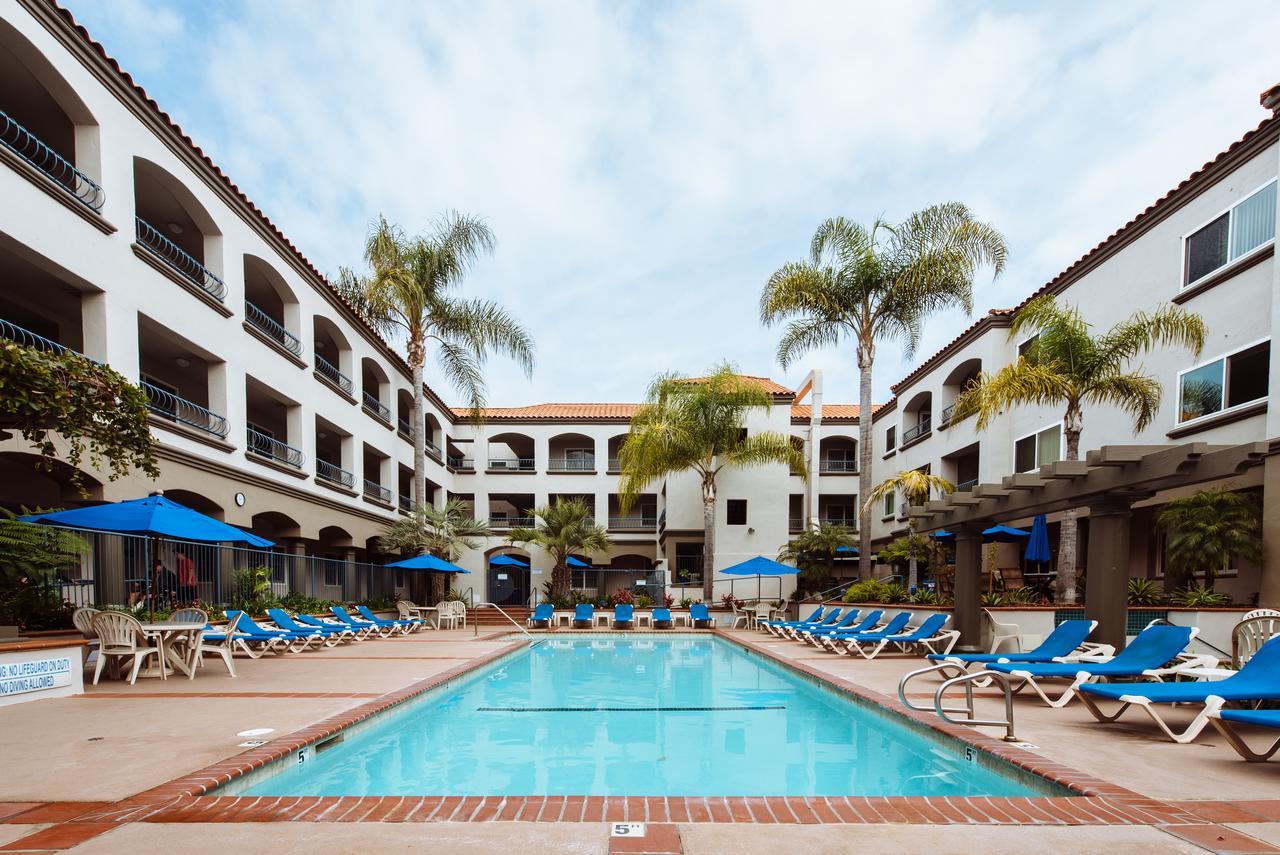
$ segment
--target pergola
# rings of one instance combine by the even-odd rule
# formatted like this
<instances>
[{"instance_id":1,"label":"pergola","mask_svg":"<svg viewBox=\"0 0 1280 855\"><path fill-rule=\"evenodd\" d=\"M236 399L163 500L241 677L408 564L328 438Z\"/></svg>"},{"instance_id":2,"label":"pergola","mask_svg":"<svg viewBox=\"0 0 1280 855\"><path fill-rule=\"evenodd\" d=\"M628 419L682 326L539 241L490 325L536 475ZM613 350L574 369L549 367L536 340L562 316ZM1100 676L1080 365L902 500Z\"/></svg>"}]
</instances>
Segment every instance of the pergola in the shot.
<instances>
[{"instance_id":1,"label":"pergola","mask_svg":"<svg viewBox=\"0 0 1280 855\"><path fill-rule=\"evenodd\" d=\"M955 620L963 646L975 647L980 642L981 531L992 524L1075 508L1088 508L1089 530L1087 557L1086 616L1099 622L1094 639L1122 648L1125 644L1131 506L1165 490L1236 477L1280 451L1280 440L1226 446L1197 443L1178 445L1108 446L1087 453L1084 460L1054 462L1036 471L1005 476L999 484L982 484L909 509L917 531L924 533L943 528L954 533L956 549L955 582Z\"/></svg>"}]
</instances>

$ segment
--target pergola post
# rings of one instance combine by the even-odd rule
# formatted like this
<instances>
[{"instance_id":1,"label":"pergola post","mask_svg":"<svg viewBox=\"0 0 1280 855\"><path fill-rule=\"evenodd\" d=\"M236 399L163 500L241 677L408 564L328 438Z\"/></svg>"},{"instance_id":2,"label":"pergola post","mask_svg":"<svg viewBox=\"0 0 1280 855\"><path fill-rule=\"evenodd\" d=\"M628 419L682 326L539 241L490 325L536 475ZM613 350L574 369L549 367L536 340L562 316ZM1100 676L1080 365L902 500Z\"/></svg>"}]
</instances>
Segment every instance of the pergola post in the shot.
<instances>
[{"instance_id":1,"label":"pergola post","mask_svg":"<svg viewBox=\"0 0 1280 855\"><path fill-rule=\"evenodd\" d=\"M1098 626L1093 635L1093 640L1112 645L1119 651L1126 645L1127 593L1129 573L1129 543L1131 512L1129 501L1109 499L1104 502L1090 505L1086 574L1086 617L1098 621Z\"/></svg>"},{"instance_id":2,"label":"pergola post","mask_svg":"<svg viewBox=\"0 0 1280 855\"><path fill-rule=\"evenodd\" d=\"M982 534L979 527L965 525L954 527L956 556L954 587L954 613L955 627L961 634L958 646L965 650L976 650L980 648L982 630L980 601L982 572L981 563Z\"/></svg>"},{"instance_id":3,"label":"pergola post","mask_svg":"<svg viewBox=\"0 0 1280 855\"><path fill-rule=\"evenodd\" d=\"M1263 563L1260 583L1259 606L1274 608L1280 604L1280 455L1266 458L1263 469L1263 521L1262 528L1263 550Z\"/></svg>"}]
</instances>

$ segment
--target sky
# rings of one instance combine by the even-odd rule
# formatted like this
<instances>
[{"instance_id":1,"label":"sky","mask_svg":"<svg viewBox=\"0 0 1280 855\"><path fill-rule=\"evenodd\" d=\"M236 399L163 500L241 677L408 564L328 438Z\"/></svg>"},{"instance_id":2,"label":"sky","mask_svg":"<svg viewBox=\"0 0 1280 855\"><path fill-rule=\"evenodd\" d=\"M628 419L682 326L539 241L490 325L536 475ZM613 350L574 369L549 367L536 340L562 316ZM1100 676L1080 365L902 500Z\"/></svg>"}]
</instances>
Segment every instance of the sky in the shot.
<instances>
[{"instance_id":1,"label":"sky","mask_svg":"<svg viewBox=\"0 0 1280 855\"><path fill-rule=\"evenodd\" d=\"M1017 303L1265 118L1257 94L1280 79L1273 34L1280 29L1280 3L1204 2L828 2L512 0L449 2L286 0L62 0L95 37L322 271L359 265L368 223L380 213L414 233L450 208L485 218L499 240L495 255L479 262L459 293L496 300L521 319L536 343L536 366L531 379L501 356L486 364L489 404L507 407L541 402L638 401L655 373L673 370L695 375L727 358L742 371L796 386L811 368L823 369L826 402L857 402L857 373L851 344L816 353L785 370L773 359L779 332L759 323L758 296L771 271L805 256L815 227L828 216L896 221L934 202L960 200L1006 235L1010 262L999 280L982 270L975 281L975 315ZM914 357L895 345L881 346L873 376L876 401L890 397L889 386L972 322L961 311L932 316ZM461 403L430 363L427 380L449 403Z\"/></svg>"}]
</instances>

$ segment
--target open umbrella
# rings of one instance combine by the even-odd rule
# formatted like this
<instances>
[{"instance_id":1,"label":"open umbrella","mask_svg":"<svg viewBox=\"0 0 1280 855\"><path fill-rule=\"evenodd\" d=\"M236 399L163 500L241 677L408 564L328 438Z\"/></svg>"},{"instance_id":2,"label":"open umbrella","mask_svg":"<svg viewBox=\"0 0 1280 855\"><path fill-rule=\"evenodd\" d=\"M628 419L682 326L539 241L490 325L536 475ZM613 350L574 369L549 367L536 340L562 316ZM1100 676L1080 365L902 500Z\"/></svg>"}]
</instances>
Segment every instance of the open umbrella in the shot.
<instances>
[{"instance_id":1,"label":"open umbrella","mask_svg":"<svg viewBox=\"0 0 1280 855\"><path fill-rule=\"evenodd\" d=\"M574 556L571 555L566 558L566 566L577 569L592 569L592 565Z\"/></svg>"},{"instance_id":2,"label":"open umbrella","mask_svg":"<svg viewBox=\"0 0 1280 855\"><path fill-rule=\"evenodd\" d=\"M756 576L758 584L757 599L760 599L761 578L765 576L778 577L785 575L794 575L800 573L799 569L762 556L754 557L719 571L725 575L738 576Z\"/></svg>"},{"instance_id":3,"label":"open umbrella","mask_svg":"<svg viewBox=\"0 0 1280 855\"><path fill-rule=\"evenodd\" d=\"M508 566L512 567L529 568L529 564L512 555L501 554L491 558L489 563L491 567L497 567Z\"/></svg>"},{"instance_id":4,"label":"open umbrella","mask_svg":"<svg viewBox=\"0 0 1280 855\"><path fill-rule=\"evenodd\" d=\"M944 529L941 529L932 533L931 537L941 540L954 538L954 533Z\"/></svg>"},{"instance_id":5,"label":"open umbrella","mask_svg":"<svg viewBox=\"0 0 1280 855\"><path fill-rule=\"evenodd\" d=\"M837 547L835 551L837 554L844 555L851 555L856 556L860 554L858 547L845 545Z\"/></svg>"},{"instance_id":6,"label":"open umbrella","mask_svg":"<svg viewBox=\"0 0 1280 855\"><path fill-rule=\"evenodd\" d=\"M1045 514L1039 514L1034 518L1031 530L1030 539L1025 552L1025 560L1034 563L1046 563L1050 561L1051 557L1046 518Z\"/></svg>"},{"instance_id":7,"label":"open umbrella","mask_svg":"<svg viewBox=\"0 0 1280 855\"><path fill-rule=\"evenodd\" d=\"M143 498L68 510L20 517L20 521L101 531L146 534L156 537L168 537L192 541L218 543L225 542L245 543L253 547L270 548L273 542L220 521L159 495L151 495ZM146 570L146 592L150 615L154 614L154 599L151 595L152 574L149 561Z\"/></svg>"},{"instance_id":8,"label":"open umbrella","mask_svg":"<svg viewBox=\"0 0 1280 855\"><path fill-rule=\"evenodd\" d=\"M1015 542L1019 540L1030 536L1030 532L1025 530L1011 527L1002 524L998 524L984 530L982 534L984 542Z\"/></svg>"},{"instance_id":9,"label":"open umbrella","mask_svg":"<svg viewBox=\"0 0 1280 855\"><path fill-rule=\"evenodd\" d=\"M431 572L454 573L469 574L470 571L428 553L386 564L387 567L409 570L421 570Z\"/></svg>"}]
</instances>

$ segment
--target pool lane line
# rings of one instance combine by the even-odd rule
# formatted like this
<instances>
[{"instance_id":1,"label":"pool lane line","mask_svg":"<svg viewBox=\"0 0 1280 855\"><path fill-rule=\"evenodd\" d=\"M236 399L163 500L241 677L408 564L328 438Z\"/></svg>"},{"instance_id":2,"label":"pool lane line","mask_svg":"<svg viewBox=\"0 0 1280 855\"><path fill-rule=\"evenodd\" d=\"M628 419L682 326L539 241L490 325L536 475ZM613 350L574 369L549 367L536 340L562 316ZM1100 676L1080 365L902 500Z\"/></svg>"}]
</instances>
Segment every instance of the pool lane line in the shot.
<instances>
[{"instance_id":1,"label":"pool lane line","mask_svg":"<svg viewBox=\"0 0 1280 855\"><path fill-rule=\"evenodd\" d=\"M476 712L508 712L521 713L544 712L691 712L714 711L745 711L786 710L786 705L752 705L748 706L664 706L640 707L477 707Z\"/></svg>"}]
</instances>

